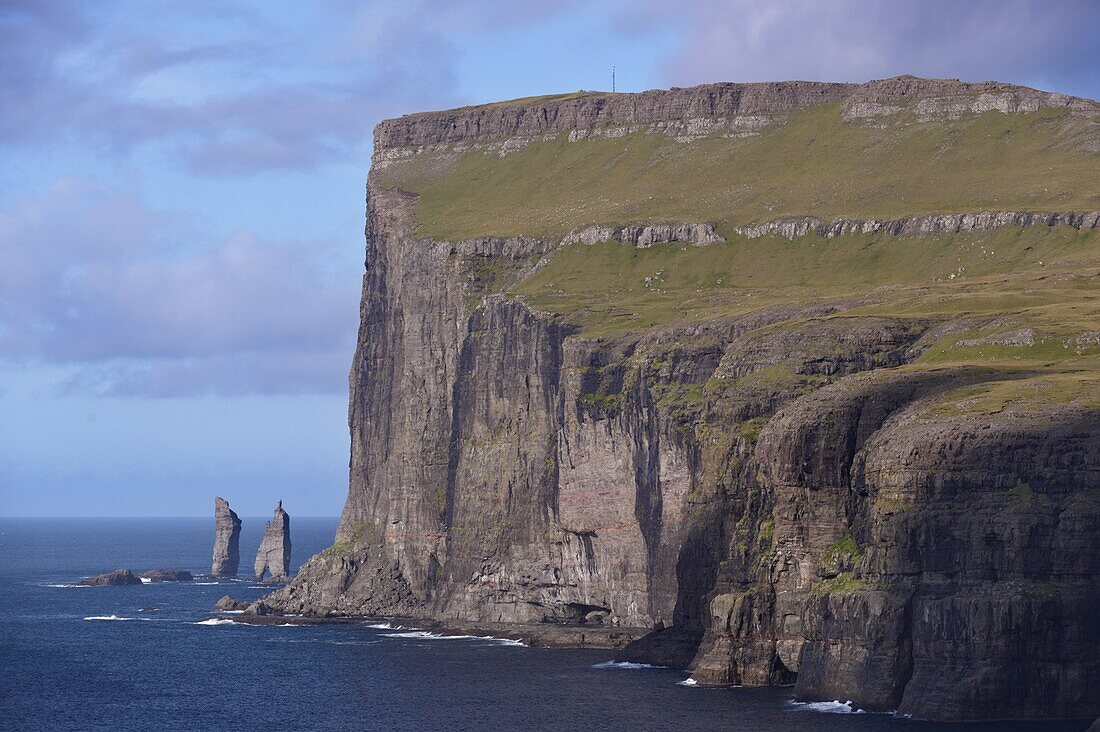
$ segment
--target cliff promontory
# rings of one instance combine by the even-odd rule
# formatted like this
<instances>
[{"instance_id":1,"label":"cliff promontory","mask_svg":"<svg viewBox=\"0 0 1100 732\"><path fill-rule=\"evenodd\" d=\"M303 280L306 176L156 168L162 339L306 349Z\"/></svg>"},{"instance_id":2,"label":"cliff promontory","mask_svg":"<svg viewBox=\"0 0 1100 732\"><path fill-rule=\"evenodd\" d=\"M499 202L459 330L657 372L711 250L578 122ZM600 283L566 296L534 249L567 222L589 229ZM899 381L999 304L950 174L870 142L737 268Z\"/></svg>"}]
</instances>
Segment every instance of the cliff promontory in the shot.
<instances>
[{"instance_id":1,"label":"cliff promontory","mask_svg":"<svg viewBox=\"0 0 1100 732\"><path fill-rule=\"evenodd\" d=\"M264 600L265 609L310 615L401 615L465 623L581 624L652 631L629 652L652 660L685 659L699 684L794 685L795 696L945 720L1087 718L1100 715L1100 141L1100 104L1006 84L900 78L861 84L723 84L631 94L578 93L401 117L378 125L367 191L366 265L350 396L351 484L335 545L309 561L290 584Z\"/></svg>"}]
</instances>

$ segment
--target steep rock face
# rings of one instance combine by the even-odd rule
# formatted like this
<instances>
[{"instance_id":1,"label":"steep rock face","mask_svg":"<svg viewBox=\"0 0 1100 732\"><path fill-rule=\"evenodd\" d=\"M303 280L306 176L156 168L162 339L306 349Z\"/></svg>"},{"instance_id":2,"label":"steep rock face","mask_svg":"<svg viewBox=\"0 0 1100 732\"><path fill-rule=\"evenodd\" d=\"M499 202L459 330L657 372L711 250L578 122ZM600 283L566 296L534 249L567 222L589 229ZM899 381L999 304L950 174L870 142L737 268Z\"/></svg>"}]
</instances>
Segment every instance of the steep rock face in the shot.
<instances>
[{"instance_id":1,"label":"steep rock face","mask_svg":"<svg viewBox=\"0 0 1100 732\"><path fill-rule=\"evenodd\" d=\"M852 698L870 709L893 709L929 718L994 718L1007 715L1033 717L1074 717L1097 704L1090 687L1100 670L1095 645L1087 637L1098 620L1097 550L1093 532L1100 510L1095 489L1100 442L1095 410L1041 409L1006 421L973 415L943 417L928 413L930 394L991 378L982 372L945 370L941 373L848 379L798 400L775 417L761 435L754 457L760 468L758 488L773 502L770 548L746 571L738 558L728 563L710 601L711 621L696 663L695 677L703 681L759 683L797 676L796 695L810 699Z\"/></svg>"},{"instance_id":2,"label":"steep rock face","mask_svg":"<svg viewBox=\"0 0 1100 732\"><path fill-rule=\"evenodd\" d=\"M588 622L661 630L631 650L634 660L687 659L701 683L792 684L804 699L846 698L868 709L894 709L940 719L1083 717L1100 712L1097 639L1100 412L1084 401L990 412L960 410L945 394L1031 375L1025 370L914 365L942 340L995 322L988 316L938 311L895 317L858 295L766 305L745 314L603 336L576 332L564 318L502 293L553 257L561 242L521 237L437 241L417 235L417 195L381 185L375 170L368 181L366 262L358 344L350 376L351 482L335 546L309 561L290 584L262 601L266 611L327 615L394 615L485 622ZM710 114L771 114L842 97L851 114L881 114L857 104L889 105L932 97L979 108L1005 98L1020 108L1077 107L1080 100L1013 87L903 78L855 94L849 85L761 85L750 89L704 88L604 99L600 97L422 115L384 123L376 131L376 163L418 145L472 142L568 130L594 132L611 123L656 124ZM988 213L925 215L902 220L784 221L759 234L840 236L875 231L908 234L978 231L1009 225L1096 227L1096 215ZM718 240L710 224L578 228L564 243L616 240L639 247L667 241L704 245ZM974 338L976 345L1004 345L995 333Z\"/></svg>"},{"instance_id":3,"label":"steep rock face","mask_svg":"<svg viewBox=\"0 0 1100 732\"><path fill-rule=\"evenodd\" d=\"M951 79L928 79L905 76L860 84L808 82L723 83L623 94L582 93L534 100L407 115L380 123L374 131L375 149L389 150L447 143L530 137L562 132L583 133L617 127L633 129L685 121L730 120L747 117L764 119L829 102L844 101L845 116L851 119L871 118L896 114L904 103L915 102L924 116L950 116L994 110L1008 114L1060 107L1095 115L1094 101L997 82L966 83ZM714 125L703 125L701 132L715 132Z\"/></svg>"},{"instance_id":4,"label":"steep rock face","mask_svg":"<svg viewBox=\"0 0 1100 732\"><path fill-rule=\"evenodd\" d=\"M264 579L269 572L272 579L286 579L289 575L289 565L291 553L290 522L289 514L282 508L282 503L280 499L274 512L273 519L266 524L264 534L255 561L255 575L257 579Z\"/></svg>"},{"instance_id":5,"label":"steep rock face","mask_svg":"<svg viewBox=\"0 0 1100 732\"><path fill-rule=\"evenodd\" d=\"M239 539L241 522L235 512L230 509L229 503L220 497L215 497L215 537L211 575L217 577L236 577L239 565Z\"/></svg>"},{"instance_id":6,"label":"steep rock face","mask_svg":"<svg viewBox=\"0 0 1100 732\"><path fill-rule=\"evenodd\" d=\"M457 110L410 115L382 122L375 130L375 148L390 148L473 140L537 135L566 131L587 130L612 125L644 125L686 119L731 117L741 115L764 115L791 111L843 98L855 85L812 82L773 82L746 84L721 83L681 89L655 90L633 94L605 95L595 94L549 99L545 103L474 107Z\"/></svg>"}]
</instances>

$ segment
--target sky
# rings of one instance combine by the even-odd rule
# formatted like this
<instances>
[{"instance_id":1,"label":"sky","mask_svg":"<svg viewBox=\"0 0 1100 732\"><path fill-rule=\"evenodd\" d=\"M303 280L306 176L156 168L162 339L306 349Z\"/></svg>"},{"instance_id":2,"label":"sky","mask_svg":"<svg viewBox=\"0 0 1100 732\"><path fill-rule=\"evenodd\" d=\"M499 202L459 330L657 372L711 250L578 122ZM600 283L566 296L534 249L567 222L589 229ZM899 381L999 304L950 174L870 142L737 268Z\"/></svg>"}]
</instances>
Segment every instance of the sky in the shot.
<instances>
[{"instance_id":1,"label":"sky","mask_svg":"<svg viewBox=\"0 0 1100 732\"><path fill-rule=\"evenodd\" d=\"M856 82L902 74L1005 81L1100 99L1100 3L1093 0L912 0L716 0L576 2L404 0L289 2L0 0L0 516L209 516L214 495L224 495L241 515L268 515L280 497L291 515L337 516L348 484L347 375L354 347L363 261L364 190L374 124L388 116L524 96L609 87L614 65L619 92L720 81L824 80Z\"/></svg>"}]
</instances>

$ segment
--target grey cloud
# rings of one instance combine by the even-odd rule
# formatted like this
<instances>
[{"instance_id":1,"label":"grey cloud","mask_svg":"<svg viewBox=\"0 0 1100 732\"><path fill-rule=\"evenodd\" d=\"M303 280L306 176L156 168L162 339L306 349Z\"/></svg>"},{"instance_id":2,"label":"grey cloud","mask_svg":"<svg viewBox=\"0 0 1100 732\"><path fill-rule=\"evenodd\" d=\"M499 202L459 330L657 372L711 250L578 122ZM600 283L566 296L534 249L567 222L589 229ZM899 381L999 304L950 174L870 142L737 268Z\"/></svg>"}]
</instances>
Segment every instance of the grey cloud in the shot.
<instances>
[{"instance_id":1,"label":"grey cloud","mask_svg":"<svg viewBox=\"0 0 1100 732\"><path fill-rule=\"evenodd\" d=\"M0 19L0 92L0 144L47 143L62 136L93 142L120 154L142 144L165 145L195 171L208 174L241 174L273 169L307 169L332 159L358 156L369 146L371 126L383 117L458 103L454 68L459 54L452 39L456 30L480 30L517 25L561 11L565 6L498 0L443 2L436 0L389 0L366 3L332 1L312 16L311 27L287 26L256 12L226 18L225 6L215 3L176 3L124 7L131 21L120 25L109 20L124 9L115 3L17 4L10 12L10 23ZM167 70L201 89L198 99L150 98L139 93L148 81ZM190 42L165 31L165 19L186 23L223 21L229 40Z\"/></svg>"},{"instance_id":2,"label":"grey cloud","mask_svg":"<svg viewBox=\"0 0 1100 732\"><path fill-rule=\"evenodd\" d=\"M346 392L351 349L350 345L346 348L323 351L285 354L247 353L169 360L122 361L82 366L59 386L59 393L115 397L162 398L201 395L238 396L252 394L338 394Z\"/></svg>"},{"instance_id":3,"label":"grey cloud","mask_svg":"<svg viewBox=\"0 0 1100 732\"><path fill-rule=\"evenodd\" d=\"M621 28L636 34L656 24L678 25L683 41L664 67L668 84L688 84L719 80L754 81L792 79L858 81L907 73L978 80L993 79L1039 85L1057 78L1058 91L1096 96L1100 92L1093 68L1100 53L1100 4L1089 0L1038 1L1034 0L948 0L863 2L859 0L775 0L771 3L746 0L690 0L672 7L656 0L636 5L630 17L621 18Z\"/></svg>"},{"instance_id":4,"label":"grey cloud","mask_svg":"<svg viewBox=\"0 0 1100 732\"><path fill-rule=\"evenodd\" d=\"M322 242L272 242L245 231L220 240L189 232L203 243L180 249L158 239L157 233L174 215L147 210L126 193L93 182L64 179L40 196L25 198L0 215L0 357L79 366L77 382L98 392L163 394L169 391L339 391L345 387L346 361L354 345L356 285L354 278L333 277L323 264L334 248ZM185 226L169 226L177 238L187 233Z\"/></svg>"}]
</instances>

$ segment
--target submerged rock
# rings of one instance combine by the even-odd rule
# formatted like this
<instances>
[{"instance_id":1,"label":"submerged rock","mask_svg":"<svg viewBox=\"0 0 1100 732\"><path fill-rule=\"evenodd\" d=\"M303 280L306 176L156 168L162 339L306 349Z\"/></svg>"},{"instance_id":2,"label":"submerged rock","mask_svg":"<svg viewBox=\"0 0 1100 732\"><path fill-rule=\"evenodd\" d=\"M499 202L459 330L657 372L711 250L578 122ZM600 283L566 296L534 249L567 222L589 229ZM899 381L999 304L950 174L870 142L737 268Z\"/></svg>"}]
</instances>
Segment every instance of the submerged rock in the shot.
<instances>
[{"instance_id":1,"label":"submerged rock","mask_svg":"<svg viewBox=\"0 0 1100 732\"><path fill-rule=\"evenodd\" d=\"M263 538L255 562L255 571L256 579L263 580L266 573L270 573L272 579L280 580L289 577L289 565L291 549L290 530L290 515L283 509L281 499L275 509L273 519L266 524Z\"/></svg>"},{"instance_id":2,"label":"submerged rock","mask_svg":"<svg viewBox=\"0 0 1100 732\"><path fill-rule=\"evenodd\" d=\"M244 611L248 606L248 604L240 601L230 595L225 595L214 604L212 610L217 611Z\"/></svg>"},{"instance_id":3,"label":"submerged rock","mask_svg":"<svg viewBox=\"0 0 1100 732\"><path fill-rule=\"evenodd\" d=\"M129 569L117 569L117 570L99 575L81 579L77 584L87 586L114 586L137 585L141 584L141 580Z\"/></svg>"},{"instance_id":4,"label":"submerged rock","mask_svg":"<svg viewBox=\"0 0 1100 732\"><path fill-rule=\"evenodd\" d=\"M190 581L194 579L193 575L189 572L184 570L158 568L147 571L137 575L141 578L148 579L153 582L178 581Z\"/></svg>"},{"instance_id":5,"label":"submerged rock","mask_svg":"<svg viewBox=\"0 0 1100 732\"><path fill-rule=\"evenodd\" d=\"M215 577L233 577L237 575L239 564L239 539L241 522L236 513L230 509L229 503L220 497L215 497L215 520L216 528L211 575Z\"/></svg>"}]
</instances>

